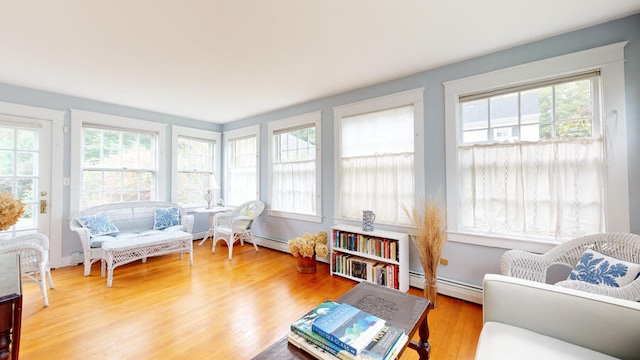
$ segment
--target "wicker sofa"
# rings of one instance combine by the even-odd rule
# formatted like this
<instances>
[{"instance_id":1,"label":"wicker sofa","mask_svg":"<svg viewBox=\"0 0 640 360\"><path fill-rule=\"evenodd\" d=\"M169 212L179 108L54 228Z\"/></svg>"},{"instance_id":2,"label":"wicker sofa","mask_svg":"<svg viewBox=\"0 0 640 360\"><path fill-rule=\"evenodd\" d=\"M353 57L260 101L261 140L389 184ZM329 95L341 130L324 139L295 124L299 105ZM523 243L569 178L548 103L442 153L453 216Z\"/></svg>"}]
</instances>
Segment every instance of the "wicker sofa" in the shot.
<instances>
[{"instance_id":1,"label":"wicker sofa","mask_svg":"<svg viewBox=\"0 0 640 360\"><path fill-rule=\"evenodd\" d=\"M83 248L84 258L84 275L89 276L91 272L91 267L94 262L101 260L101 274L104 278L105 266L108 271L107 285L111 287L113 276L113 268L133 261L140 260L146 262L147 257L163 255L173 253L189 253L191 265L193 261L192 243L193 239L192 232L194 221L193 215L187 215L184 209L176 204L168 202L162 202L140 201L141 202L124 202L101 205L86 209L73 216L70 222L70 228L78 234Z\"/></svg>"}]
</instances>

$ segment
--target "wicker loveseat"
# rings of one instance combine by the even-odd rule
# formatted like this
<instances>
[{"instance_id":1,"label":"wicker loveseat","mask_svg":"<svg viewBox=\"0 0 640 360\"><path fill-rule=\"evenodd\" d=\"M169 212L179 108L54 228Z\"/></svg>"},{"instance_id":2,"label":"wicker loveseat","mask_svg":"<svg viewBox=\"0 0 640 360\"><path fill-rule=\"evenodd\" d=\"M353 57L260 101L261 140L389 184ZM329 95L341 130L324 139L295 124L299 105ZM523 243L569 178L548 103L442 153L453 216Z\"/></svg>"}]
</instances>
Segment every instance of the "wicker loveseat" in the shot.
<instances>
[{"instance_id":1,"label":"wicker loveseat","mask_svg":"<svg viewBox=\"0 0 640 360\"><path fill-rule=\"evenodd\" d=\"M510 250L505 252L501 259L501 273L508 276L545 283L552 283L564 287L634 301L640 301L640 276L629 284L618 287L603 286L577 280L566 280L555 282L547 279L551 267L564 266L566 271L572 269L579 261L588 248L613 258L640 265L640 235L628 233L603 233L584 236L569 240L557 246L543 254L534 254L519 250Z\"/></svg>"},{"instance_id":2,"label":"wicker loveseat","mask_svg":"<svg viewBox=\"0 0 640 360\"><path fill-rule=\"evenodd\" d=\"M192 233L194 219L193 215L187 215L184 209L174 203L162 202L142 201L138 202L124 202L101 205L86 209L73 216L70 222L70 228L78 234L84 251L84 275L89 276L91 272L91 265L101 259L101 274L104 278L105 265L108 271L107 285L111 286L113 275L113 268L140 259L145 262L147 257L163 255L173 253L189 253L191 265L193 261L192 242L193 238Z\"/></svg>"}]
</instances>

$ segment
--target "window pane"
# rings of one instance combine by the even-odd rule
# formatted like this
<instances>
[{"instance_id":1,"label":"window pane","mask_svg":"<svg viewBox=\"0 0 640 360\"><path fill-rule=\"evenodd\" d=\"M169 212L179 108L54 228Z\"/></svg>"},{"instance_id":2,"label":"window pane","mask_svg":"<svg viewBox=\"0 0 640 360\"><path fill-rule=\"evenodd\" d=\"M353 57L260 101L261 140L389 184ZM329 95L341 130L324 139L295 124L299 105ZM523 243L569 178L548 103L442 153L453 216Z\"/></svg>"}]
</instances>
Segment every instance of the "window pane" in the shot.
<instances>
[{"instance_id":1,"label":"window pane","mask_svg":"<svg viewBox=\"0 0 640 360\"><path fill-rule=\"evenodd\" d=\"M177 144L177 165L178 171L177 184L178 203L184 206L201 206L205 204L204 195L207 189L213 189L214 185L211 182L213 178L214 148L214 142L209 140L183 137L178 137Z\"/></svg>"},{"instance_id":2,"label":"window pane","mask_svg":"<svg viewBox=\"0 0 640 360\"><path fill-rule=\"evenodd\" d=\"M17 145L17 149L22 150L37 150L39 145L38 136L39 131L30 129L16 129Z\"/></svg>"},{"instance_id":3,"label":"window pane","mask_svg":"<svg viewBox=\"0 0 640 360\"><path fill-rule=\"evenodd\" d=\"M316 214L316 146L315 124L305 126L307 127L281 131L273 135L274 159L272 166L272 190L271 209L303 214Z\"/></svg>"},{"instance_id":4,"label":"window pane","mask_svg":"<svg viewBox=\"0 0 640 360\"><path fill-rule=\"evenodd\" d=\"M12 128L8 128L0 127L0 149L13 149L14 147L14 131Z\"/></svg>"},{"instance_id":5,"label":"window pane","mask_svg":"<svg viewBox=\"0 0 640 360\"><path fill-rule=\"evenodd\" d=\"M466 102L461 104L462 123L463 133L463 142L479 142L488 140L489 114L488 99L481 99L474 101Z\"/></svg>"},{"instance_id":6,"label":"window pane","mask_svg":"<svg viewBox=\"0 0 640 360\"><path fill-rule=\"evenodd\" d=\"M234 205L238 205L248 201L256 199L257 189L257 154L256 150L257 140L257 136L250 136L245 138L231 139L228 143L228 166L226 170L227 185L225 191L225 199L227 204Z\"/></svg>"},{"instance_id":7,"label":"window pane","mask_svg":"<svg viewBox=\"0 0 640 360\"><path fill-rule=\"evenodd\" d=\"M489 101L490 113L489 125L494 130L490 132L492 140L499 141L499 142L513 139L511 127L519 127L519 117L518 94L515 93L492 97ZM497 130L498 127L501 130Z\"/></svg>"},{"instance_id":8,"label":"window pane","mask_svg":"<svg viewBox=\"0 0 640 360\"><path fill-rule=\"evenodd\" d=\"M342 138L341 145L343 157L366 156L380 154L394 154L414 152L414 109L412 105L342 118Z\"/></svg>"},{"instance_id":9,"label":"window pane","mask_svg":"<svg viewBox=\"0 0 640 360\"><path fill-rule=\"evenodd\" d=\"M17 170L17 176L37 176L37 169L35 168L38 162L37 159L37 153L29 152L17 152L17 164L16 162Z\"/></svg>"}]
</instances>

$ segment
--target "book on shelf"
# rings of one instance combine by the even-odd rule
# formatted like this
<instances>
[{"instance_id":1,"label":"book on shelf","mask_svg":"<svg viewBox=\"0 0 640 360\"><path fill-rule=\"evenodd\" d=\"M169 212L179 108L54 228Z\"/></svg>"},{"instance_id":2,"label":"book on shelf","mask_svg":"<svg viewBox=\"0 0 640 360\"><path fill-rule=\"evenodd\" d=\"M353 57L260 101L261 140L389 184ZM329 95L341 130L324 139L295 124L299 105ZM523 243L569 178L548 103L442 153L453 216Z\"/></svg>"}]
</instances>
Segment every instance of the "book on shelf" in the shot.
<instances>
[{"instance_id":1,"label":"book on shelf","mask_svg":"<svg viewBox=\"0 0 640 360\"><path fill-rule=\"evenodd\" d=\"M312 323L312 331L355 355L357 355L373 340L384 327L386 323L383 319L358 309L348 304L343 303L323 316L319 318Z\"/></svg>"}]
</instances>

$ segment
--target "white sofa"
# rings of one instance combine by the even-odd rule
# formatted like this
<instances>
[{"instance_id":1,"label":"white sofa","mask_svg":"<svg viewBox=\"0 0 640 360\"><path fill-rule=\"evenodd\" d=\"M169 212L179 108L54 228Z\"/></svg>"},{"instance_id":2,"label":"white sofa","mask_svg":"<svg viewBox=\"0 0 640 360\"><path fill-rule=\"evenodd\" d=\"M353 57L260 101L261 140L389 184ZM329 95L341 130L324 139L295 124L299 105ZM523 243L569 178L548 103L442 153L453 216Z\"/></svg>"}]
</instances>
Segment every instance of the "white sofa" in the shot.
<instances>
[{"instance_id":1,"label":"white sofa","mask_svg":"<svg viewBox=\"0 0 640 360\"><path fill-rule=\"evenodd\" d=\"M484 279L483 325L476 352L476 359L498 360L503 359L640 359L640 303L537 282L494 274L487 274Z\"/></svg>"},{"instance_id":2,"label":"white sofa","mask_svg":"<svg viewBox=\"0 0 640 360\"><path fill-rule=\"evenodd\" d=\"M140 259L145 262L147 257L163 255L170 253L189 253L191 263L193 262L192 243L193 238L192 233L194 221L193 215L188 215L179 205L168 202L141 201L137 202L123 202L101 205L85 209L74 216L70 222L70 228L78 234L84 251L84 275L89 277L91 270L91 265L100 259L103 278L106 265L109 271L107 285L111 286L113 274L113 268ZM91 217L95 218L100 216L102 220L93 222L104 222L104 217L108 218L107 225L101 224L97 226L87 219ZM164 214L170 214L169 218L174 222L162 224L162 219Z\"/></svg>"}]
</instances>

